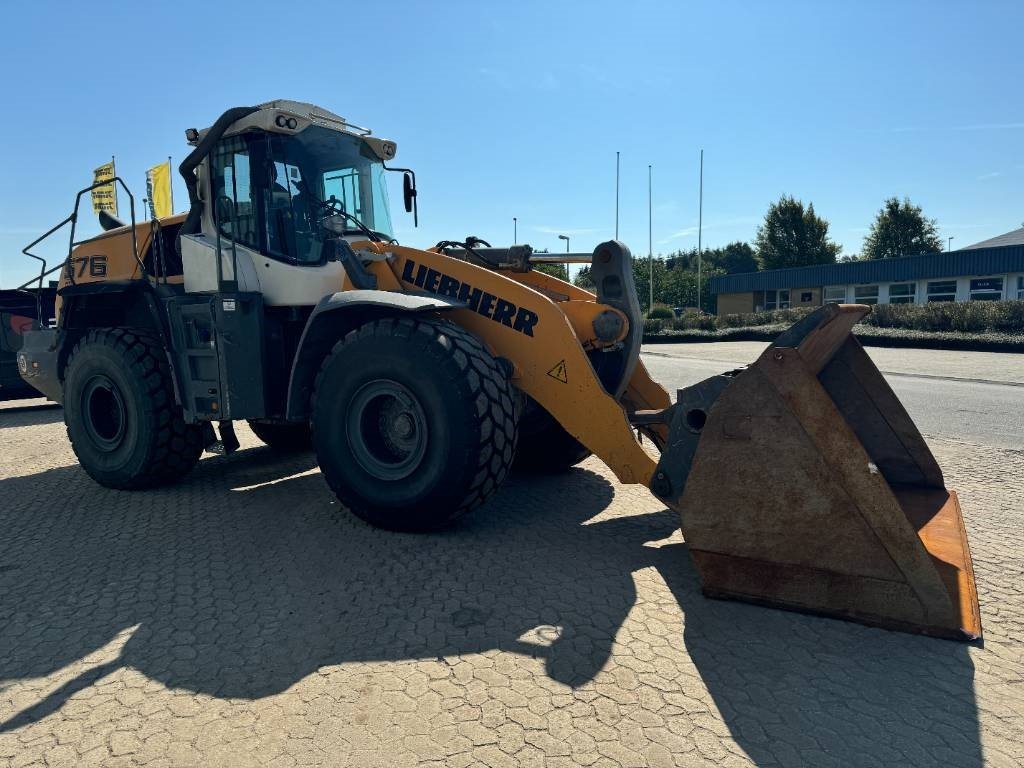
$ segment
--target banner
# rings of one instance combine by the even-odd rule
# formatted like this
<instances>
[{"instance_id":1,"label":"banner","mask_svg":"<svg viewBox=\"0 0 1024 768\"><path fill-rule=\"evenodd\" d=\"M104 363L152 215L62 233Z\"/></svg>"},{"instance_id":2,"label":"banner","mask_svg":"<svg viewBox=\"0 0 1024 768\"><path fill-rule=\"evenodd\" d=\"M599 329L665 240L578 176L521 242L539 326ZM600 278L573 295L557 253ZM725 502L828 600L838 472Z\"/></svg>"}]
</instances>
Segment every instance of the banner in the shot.
<instances>
[{"instance_id":1,"label":"banner","mask_svg":"<svg viewBox=\"0 0 1024 768\"><path fill-rule=\"evenodd\" d=\"M94 169L94 183L109 181L110 183L94 188L91 193L94 213L105 211L117 218L118 213L116 188L113 180L116 175L114 160Z\"/></svg>"},{"instance_id":2,"label":"banner","mask_svg":"<svg viewBox=\"0 0 1024 768\"><path fill-rule=\"evenodd\" d=\"M173 203L171 181L171 165L169 160L149 169L146 173L147 196L149 209L148 213L151 218L163 218L173 215Z\"/></svg>"}]
</instances>

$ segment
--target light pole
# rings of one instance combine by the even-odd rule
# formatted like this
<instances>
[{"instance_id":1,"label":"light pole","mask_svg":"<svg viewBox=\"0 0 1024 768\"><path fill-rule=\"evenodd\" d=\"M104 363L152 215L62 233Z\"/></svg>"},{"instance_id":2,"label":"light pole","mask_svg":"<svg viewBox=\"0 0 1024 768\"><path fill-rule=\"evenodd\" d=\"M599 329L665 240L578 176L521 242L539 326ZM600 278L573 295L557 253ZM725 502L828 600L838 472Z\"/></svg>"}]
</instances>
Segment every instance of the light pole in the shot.
<instances>
[{"instance_id":1,"label":"light pole","mask_svg":"<svg viewBox=\"0 0 1024 768\"><path fill-rule=\"evenodd\" d=\"M518 243L517 242L517 217L513 217L514 231L513 241L513 245Z\"/></svg>"},{"instance_id":2,"label":"light pole","mask_svg":"<svg viewBox=\"0 0 1024 768\"><path fill-rule=\"evenodd\" d=\"M952 238L953 240L955 236L949 236L947 239L947 252L951 250L951 244Z\"/></svg>"},{"instance_id":3,"label":"light pole","mask_svg":"<svg viewBox=\"0 0 1024 768\"><path fill-rule=\"evenodd\" d=\"M558 235L558 239L565 241L566 245L566 254L568 254L570 249L570 239L568 235ZM571 281L570 278L571 278L570 269L571 269L570 264L566 261L566 277L567 281Z\"/></svg>"}]
</instances>

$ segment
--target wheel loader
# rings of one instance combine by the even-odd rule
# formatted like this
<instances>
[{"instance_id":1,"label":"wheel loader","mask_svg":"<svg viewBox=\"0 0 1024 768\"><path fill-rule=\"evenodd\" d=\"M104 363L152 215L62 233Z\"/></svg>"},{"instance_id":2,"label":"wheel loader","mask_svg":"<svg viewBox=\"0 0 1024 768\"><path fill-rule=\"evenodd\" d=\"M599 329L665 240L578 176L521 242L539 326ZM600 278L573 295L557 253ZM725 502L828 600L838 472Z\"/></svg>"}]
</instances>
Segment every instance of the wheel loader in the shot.
<instances>
[{"instance_id":1,"label":"wheel loader","mask_svg":"<svg viewBox=\"0 0 1024 768\"><path fill-rule=\"evenodd\" d=\"M25 380L63 406L69 439L84 470L102 486L135 490L180 480L208 447L236 448L231 422L245 419L272 450L313 449L327 484L349 510L374 526L401 531L428 531L447 526L494 495L511 469L561 471L594 454L624 483L640 483L681 516L682 531L706 594L951 638L981 637L978 601L960 505L915 425L850 331L870 307L826 304L786 331L753 363L668 395L639 360L642 324L628 247L617 241L602 242L590 255L542 256L523 244L495 248L473 237L418 250L394 239L386 191L387 173L402 173L405 210L418 215L415 172L391 166L397 145L315 105L281 100L227 110L208 129L185 131L192 150L180 166L191 204L187 214L137 224L129 189L130 223L102 214L103 234L76 243L78 208L60 225L70 225L70 246L61 270L56 326L27 332L18 363ZM593 294L535 269L550 260L588 262L596 288Z\"/></svg>"}]
</instances>

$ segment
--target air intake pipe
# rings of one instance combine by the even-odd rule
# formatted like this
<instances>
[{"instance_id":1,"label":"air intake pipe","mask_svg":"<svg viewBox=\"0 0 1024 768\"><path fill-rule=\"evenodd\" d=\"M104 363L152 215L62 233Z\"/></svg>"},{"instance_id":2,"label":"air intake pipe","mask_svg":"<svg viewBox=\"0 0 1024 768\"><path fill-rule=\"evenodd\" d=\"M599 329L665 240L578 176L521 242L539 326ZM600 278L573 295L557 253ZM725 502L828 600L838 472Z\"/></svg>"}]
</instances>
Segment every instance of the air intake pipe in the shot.
<instances>
[{"instance_id":1,"label":"air intake pipe","mask_svg":"<svg viewBox=\"0 0 1024 768\"><path fill-rule=\"evenodd\" d=\"M180 235L185 234L193 234L201 231L201 217L204 209L203 202L199 197L195 170L230 126L235 122L259 110L259 107L235 107L224 112L209 129L194 149L180 164L179 171L185 182L190 202L190 210L180 230L175 243L180 257Z\"/></svg>"}]
</instances>

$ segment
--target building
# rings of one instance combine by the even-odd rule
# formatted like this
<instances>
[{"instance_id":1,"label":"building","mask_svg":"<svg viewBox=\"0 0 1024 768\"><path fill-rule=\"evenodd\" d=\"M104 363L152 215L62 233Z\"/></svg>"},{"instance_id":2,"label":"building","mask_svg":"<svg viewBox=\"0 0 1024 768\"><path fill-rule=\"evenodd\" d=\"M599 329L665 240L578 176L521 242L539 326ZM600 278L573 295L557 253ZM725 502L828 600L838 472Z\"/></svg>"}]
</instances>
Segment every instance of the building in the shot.
<instances>
[{"instance_id":1,"label":"building","mask_svg":"<svg viewBox=\"0 0 1024 768\"><path fill-rule=\"evenodd\" d=\"M717 298L718 315L797 307L817 306L826 303L854 303L871 304L982 300L1024 299L1024 227L1005 234L955 251L897 258L837 263L720 276L710 279L710 290Z\"/></svg>"}]
</instances>

